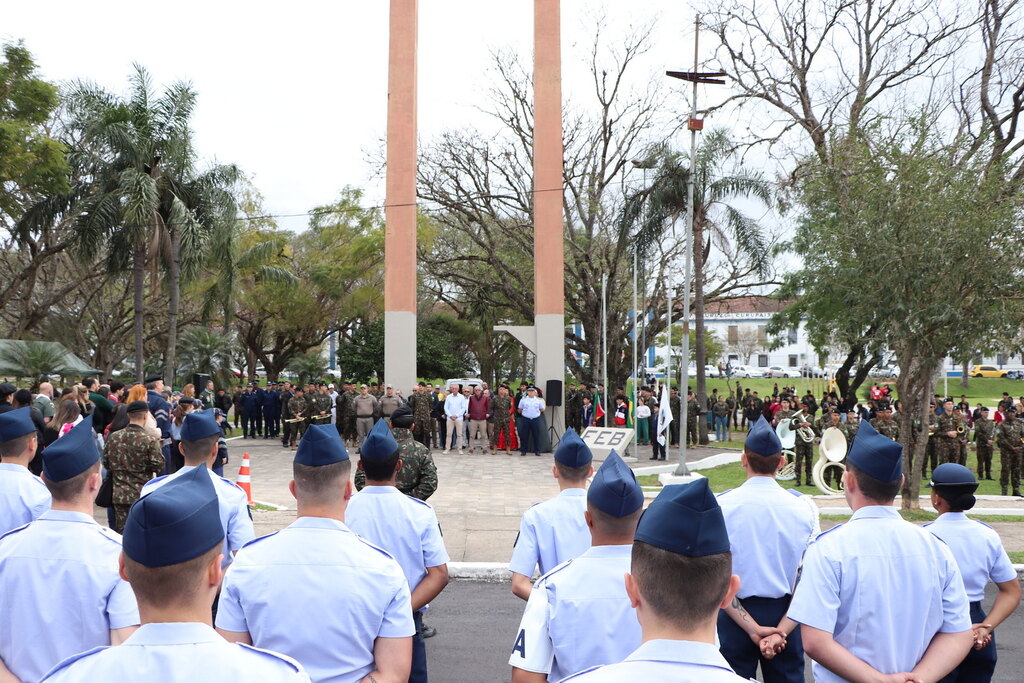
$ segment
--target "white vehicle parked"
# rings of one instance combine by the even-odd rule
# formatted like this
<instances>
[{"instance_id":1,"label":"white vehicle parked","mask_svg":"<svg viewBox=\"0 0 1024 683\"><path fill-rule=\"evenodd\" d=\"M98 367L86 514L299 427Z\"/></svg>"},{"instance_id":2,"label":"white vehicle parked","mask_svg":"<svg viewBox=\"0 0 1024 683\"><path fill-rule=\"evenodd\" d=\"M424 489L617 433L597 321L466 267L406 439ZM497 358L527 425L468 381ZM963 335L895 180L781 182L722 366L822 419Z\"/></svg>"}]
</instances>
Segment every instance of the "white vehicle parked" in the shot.
<instances>
[{"instance_id":1,"label":"white vehicle parked","mask_svg":"<svg viewBox=\"0 0 1024 683\"><path fill-rule=\"evenodd\" d=\"M798 370L794 368L785 368L781 366L772 366L764 373L765 377L776 378L798 378L801 376Z\"/></svg>"},{"instance_id":2,"label":"white vehicle parked","mask_svg":"<svg viewBox=\"0 0 1024 683\"><path fill-rule=\"evenodd\" d=\"M765 375L763 371L759 368L745 365L732 365L732 376L740 378L763 378Z\"/></svg>"}]
</instances>

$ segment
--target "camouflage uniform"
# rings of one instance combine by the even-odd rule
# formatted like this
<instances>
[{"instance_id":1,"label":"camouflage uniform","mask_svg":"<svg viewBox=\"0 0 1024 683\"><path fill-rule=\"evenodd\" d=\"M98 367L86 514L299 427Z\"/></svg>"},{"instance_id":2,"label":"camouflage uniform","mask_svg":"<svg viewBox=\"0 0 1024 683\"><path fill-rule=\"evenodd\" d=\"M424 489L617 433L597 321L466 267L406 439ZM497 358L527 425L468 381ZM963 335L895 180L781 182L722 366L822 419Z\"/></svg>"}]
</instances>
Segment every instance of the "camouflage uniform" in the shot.
<instances>
[{"instance_id":1,"label":"camouflage uniform","mask_svg":"<svg viewBox=\"0 0 1024 683\"><path fill-rule=\"evenodd\" d=\"M336 428L343 441L345 440L345 420L346 408L349 400L347 392L342 390L335 399Z\"/></svg>"},{"instance_id":2,"label":"camouflage uniform","mask_svg":"<svg viewBox=\"0 0 1024 683\"><path fill-rule=\"evenodd\" d=\"M847 439L848 447L847 451L849 452L849 448L852 444L855 437L859 429L860 423L859 422L850 422L849 417L846 422L842 423L842 428Z\"/></svg>"},{"instance_id":3,"label":"camouflage uniform","mask_svg":"<svg viewBox=\"0 0 1024 683\"><path fill-rule=\"evenodd\" d=\"M296 395L288 401L288 409L293 419L301 417L308 419L308 404L305 396ZM302 418L301 420L291 423L290 441L288 446L295 447L297 442L302 436L306 428L307 420Z\"/></svg>"},{"instance_id":4,"label":"camouflage uniform","mask_svg":"<svg viewBox=\"0 0 1024 683\"><path fill-rule=\"evenodd\" d=\"M436 466L427 447L415 440L412 431L406 428L393 428L393 434L399 445L399 454L403 464L397 475L396 486L403 494L425 501L435 492L438 484ZM366 484L366 475L362 469L357 469L355 476L355 485L357 490L362 490Z\"/></svg>"},{"instance_id":5,"label":"camouflage uniform","mask_svg":"<svg viewBox=\"0 0 1024 683\"><path fill-rule=\"evenodd\" d=\"M891 418L885 418L877 417L870 420L870 424L882 435L895 441L899 441L899 427L897 422Z\"/></svg>"},{"instance_id":6,"label":"camouflage uniform","mask_svg":"<svg viewBox=\"0 0 1024 683\"><path fill-rule=\"evenodd\" d=\"M409 397L408 404L414 415L414 425L413 430L414 438L429 449L429 443L430 437L433 427L433 420L431 417L431 411L433 402L431 396L427 393L423 391L418 391Z\"/></svg>"},{"instance_id":7,"label":"camouflage uniform","mask_svg":"<svg viewBox=\"0 0 1024 683\"><path fill-rule=\"evenodd\" d=\"M699 444L698 417L699 419L699 405L697 399L688 399L687 404L687 432L688 444L695 446ZM671 406L671 398L670 400L670 408ZM671 409L676 410L676 408Z\"/></svg>"},{"instance_id":8,"label":"camouflage uniform","mask_svg":"<svg viewBox=\"0 0 1024 683\"><path fill-rule=\"evenodd\" d=\"M981 416L975 423L975 438L978 463L978 479L991 479L991 467L993 450L995 423L987 417Z\"/></svg>"},{"instance_id":9,"label":"camouflage uniform","mask_svg":"<svg viewBox=\"0 0 1024 683\"><path fill-rule=\"evenodd\" d=\"M795 457L795 485L800 486L802 469L806 466L806 472L803 479L805 485L811 485L811 476L814 454L814 440L805 441L797 434L794 447ZM791 429L795 431L799 429L801 422L807 422L815 436L820 437L821 433L812 417L805 413L802 419L798 418L791 420Z\"/></svg>"},{"instance_id":10,"label":"camouflage uniform","mask_svg":"<svg viewBox=\"0 0 1024 683\"><path fill-rule=\"evenodd\" d=\"M512 397L508 396L495 395L491 397L491 411L495 418L490 447L494 451L501 435L504 435L505 448L507 453L511 450L511 432L510 423L511 419Z\"/></svg>"},{"instance_id":11,"label":"camouflage uniform","mask_svg":"<svg viewBox=\"0 0 1024 683\"><path fill-rule=\"evenodd\" d=\"M164 469L165 463L158 438L147 434L141 426L130 424L124 428L112 433L107 438L104 450L103 465L113 478L112 485L112 497L115 515L114 530L122 533L129 509L138 498L143 485Z\"/></svg>"},{"instance_id":12,"label":"camouflage uniform","mask_svg":"<svg viewBox=\"0 0 1024 683\"><path fill-rule=\"evenodd\" d=\"M331 407L331 400L328 394L317 392L307 398L307 407L309 411L309 423L321 425L329 423Z\"/></svg>"},{"instance_id":13,"label":"camouflage uniform","mask_svg":"<svg viewBox=\"0 0 1024 683\"><path fill-rule=\"evenodd\" d=\"M673 416L673 420L669 427L669 445L678 447L679 443L681 420L681 398L677 392L675 395L670 395L669 403ZM688 432L690 429L688 421Z\"/></svg>"},{"instance_id":14,"label":"camouflage uniform","mask_svg":"<svg viewBox=\"0 0 1024 683\"><path fill-rule=\"evenodd\" d=\"M934 455L938 458L938 464L959 462L959 444L957 438L948 436L948 432L955 432L957 426L953 414L944 413L937 417L936 423ZM937 465L933 460L932 469ZM922 477L926 473L922 469Z\"/></svg>"},{"instance_id":15,"label":"camouflage uniform","mask_svg":"<svg viewBox=\"0 0 1024 683\"><path fill-rule=\"evenodd\" d=\"M929 462L930 462L932 471L937 465L938 434L937 427L938 416L933 411L929 414L928 423L929 427L925 455L921 465L922 479L927 476Z\"/></svg>"},{"instance_id":16,"label":"camouflage uniform","mask_svg":"<svg viewBox=\"0 0 1024 683\"><path fill-rule=\"evenodd\" d=\"M345 440L350 443L354 444L356 440L356 417L354 404L354 400L358 393L354 388L344 392L346 397L345 407L344 426L343 424Z\"/></svg>"},{"instance_id":17,"label":"camouflage uniform","mask_svg":"<svg viewBox=\"0 0 1024 683\"><path fill-rule=\"evenodd\" d=\"M1011 419L1009 417L998 425L995 430L996 442L1000 451L1000 483L1002 494L1006 496L1008 481L1012 484L1013 495L1020 496L1020 477L1024 431L1024 422L1019 419Z\"/></svg>"},{"instance_id":18,"label":"camouflage uniform","mask_svg":"<svg viewBox=\"0 0 1024 683\"><path fill-rule=\"evenodd\" d=\"M956 426L957 435L958 457L957 463L966 467L968 436L968 430L966 420L962 414L955 414L954 418Z\"/></svg>"}]
</instances>

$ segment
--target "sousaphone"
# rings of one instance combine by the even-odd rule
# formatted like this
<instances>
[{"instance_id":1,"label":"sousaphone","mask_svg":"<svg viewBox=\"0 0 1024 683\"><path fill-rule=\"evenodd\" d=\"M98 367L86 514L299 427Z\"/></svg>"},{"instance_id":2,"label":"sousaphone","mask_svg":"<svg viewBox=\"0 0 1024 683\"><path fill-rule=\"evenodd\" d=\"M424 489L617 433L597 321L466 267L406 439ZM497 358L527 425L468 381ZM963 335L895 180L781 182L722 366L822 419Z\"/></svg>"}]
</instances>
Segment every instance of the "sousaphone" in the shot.
<instances>
[{"instance_id":1,"label":"sousaphone","mask_svg":"<svg viewBox=\"0 0 1024 683\"><path fill-rule=\"evenodd\" d=\"M812 470L812 480L824 494L837 494L842 492L842 478L845 471L845 461L847 450L847 440L842 431L836 427L830 427L824 431L819 448L819 457ZM831 484L826 482L826 473L831 480Z\"/></svg>"},{"instance_id":2,"label":"sousaphone","mask_svg":"<svg viewBox=\"0 0 1024 683\"><path fill-rule=\"evenodd\" d=\"M790 428L792 417L783 420L776 426L775 430L780 440L782 448L782 455L786 458L787 462L778 472L776 476L776 480L787 481L795 479L795 454L794 449L796 441L796 432Z\"/></svg>"}]
</instances>

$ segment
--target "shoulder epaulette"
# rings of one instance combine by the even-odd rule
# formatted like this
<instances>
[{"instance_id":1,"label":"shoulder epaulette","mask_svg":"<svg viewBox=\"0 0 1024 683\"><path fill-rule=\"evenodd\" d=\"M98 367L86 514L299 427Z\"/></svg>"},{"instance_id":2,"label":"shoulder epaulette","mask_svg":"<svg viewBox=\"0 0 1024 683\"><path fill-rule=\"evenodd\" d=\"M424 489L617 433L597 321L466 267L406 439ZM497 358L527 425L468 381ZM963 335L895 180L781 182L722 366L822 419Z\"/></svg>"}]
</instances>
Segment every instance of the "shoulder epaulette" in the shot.
<instances>
[{"instance_id":1,"label":"shoulder epaulette","mask_svg":"<svg viewBox=\"0 0 1024 683\"><path fill-rule=\"evenodd\" d=\"M357 539L369 547L379 552L385 556L391 559L396 559L393 555L386 550L374 544L366 539L362 537L357 534L353 534Z\"/></svg>"},{"instance_id":2,"label":"shoulder epaulette","mask_svg":"<svg viewBox=\"0 0 1024 683\"><path fill-rule=\"evenodd\" d=\"M827 530L821 532L812 542L817 542L825 536L837 530L844 526L844 523L841 523Z\"/></svg>"},{"instance_id":3,"label":"shoulder epaulette","mask_svg":"<svg viewBox=\"0 0 1024 683\"><path fill-rule=\"evenodd\" d=\"M112 646L98 646L93 648L66 658L56 665L42 680L47 680L52 675L77 661L101 652Z\"/></svg>"},{"instance_id":4,"label":"shoulder epaulette","mask_svg":"<svg viewBox=\"0 0 1024 683\"><path fill-rule=\"evenodd\" d=\"M263 655L286 664L296 673L302 670L299 664L293 659L287 656L268 650L242 643L237 644L249 651Z\"/></svg>"},{"instance_id":5,"label":"shoulder epaulette","mask_svg":"<svg viewBox=\"0 0 1024 683\"><path fill-rule=\"evenodd\" d=\"M407 498L414 502L433 510L433 507L428 503L413 496L406 494L406 498Z\"/></svg>"},{"instance_id":6,"label":"shoulder epaulette","mask_svg":"<svg viewBox=\"0 0 1024 683\"><path fill-rule=\"evenodd\" d=\"M99 529L100 535L121 547L122 544L122 536L112 529L100 526Z\"/></svg>"},{"instance_id":7,"label":"shoulder epaulette","mask_svg":"<svg viewBox=\"0 0 1024 683\"><path fill-rule=\"evenodd\" d=\"M558 565L550 570L546 573L539 577L537 581L538 584L543 580L559 572L569 566L573 562L573 558Z\"/></svg>"},{"instance_id":8,"label":"shoulder epaulette","mask_svg":"<svg viewBox=\"0 0 1024 683\"><path fill-rule=\"evenodd\" d=\"M995 530L991 527L991 526L984 522L980 520L974 519L970 520L973 521L987 528Z\"/></svg>"},{"instance_id":9,"label":"shoulder epaulette","mask_svg":"<svg viewBox=\"0 0 1024 683\"><path fill-rule=\"evenodd\" d=\"M249 541L242 546L242 548L245 548L278 534L280 530L261 536L257 537Z\"/></svg>"},{"instance_id":10,"label":"shoulder epaulette","mask_svg":"<svg viewBox=\"0 0 1024 683\"><path fill-rule=\"evenodd\" d=\"M800 498L804 496L804 494L799 491L795 488L790 488L785 490L796 497Z\"/></svg>"},{"instance_id":11,"label":"shoulder epaulette","mask_svg":"<svg viewBox=\"0 0 1024 683\"><path fill-rule=\"evenodd\" d=\"M32 523L30 522L10 530L0 535L0 539L6 538L8 536L24 530Z\"/></svg>"},{"instance_id":12,"label":"shoulder epaulette","mask_svg":"<svg viewBox=\"0 0 1024 683\"><path fill-rule=\"evenodd\" d=\"M218 475L213 475L218 479L232 487L232 489L236 489L244 494L245 492L237 483L226 478Z\"/></svg>"}]
</instances>

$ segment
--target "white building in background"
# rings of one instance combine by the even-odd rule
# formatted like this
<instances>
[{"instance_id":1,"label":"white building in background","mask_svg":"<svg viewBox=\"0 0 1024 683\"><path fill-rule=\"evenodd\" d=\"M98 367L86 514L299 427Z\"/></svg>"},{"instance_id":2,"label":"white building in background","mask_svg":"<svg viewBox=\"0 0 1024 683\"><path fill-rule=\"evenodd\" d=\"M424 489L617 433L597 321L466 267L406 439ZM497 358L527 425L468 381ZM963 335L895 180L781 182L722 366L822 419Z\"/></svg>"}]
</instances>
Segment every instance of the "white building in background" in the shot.
<instances>
[{"instance_id":1,"label":"white building in background","mask_svg":"<svg viewBox=\"0 0 1024 683\"><path fill-rule=\"evenodd\" d=\"M809 341L805 321L801 320L798 328L785 330L782 340L768 337L767 329L772 315L780 310L784 304L776 299L760 296L750 296L709 303L705 309L705 329L714 332L724 349L724 358L718 359L707 358L708 364L742 364L762 368L777 366L799 370L808 366L822 366L825 359L819 357ZM778 340L783 343L777 348L770 350Z\"/></svg>"}]
</instances>

